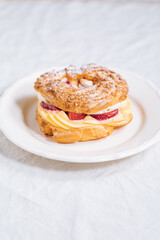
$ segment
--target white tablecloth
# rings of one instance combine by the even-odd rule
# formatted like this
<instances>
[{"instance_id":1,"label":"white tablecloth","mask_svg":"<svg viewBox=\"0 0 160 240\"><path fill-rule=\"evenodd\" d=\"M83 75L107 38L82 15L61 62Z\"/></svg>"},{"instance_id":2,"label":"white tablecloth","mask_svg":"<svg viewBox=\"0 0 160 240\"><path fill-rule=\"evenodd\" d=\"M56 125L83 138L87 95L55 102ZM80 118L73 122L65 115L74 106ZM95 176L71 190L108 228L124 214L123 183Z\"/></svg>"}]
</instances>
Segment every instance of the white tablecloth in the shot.
<instances>
[{"instance_id":1,"label":"white tablecloth","mask_svg":"<svg viewBox=\"0 0 160 240\"><path fill-rule=\"evenodd\" d=\"M0 132L0 239L7 240L47 240L87 240L91 239L98 240L142 240L160 240L160 143L149 149L135 156L118 161L95 164L76 164L54 161L39 157L22 150L7 140L4 135ZM58 65L79 64L93 62L104 65L112 65L135 72L147 78L160 87L160 4L138 4L85 3L73 2L67 3L22 2L16 3L0 2L0 93L16 80L35 71Z\"/></svg>"}]
</instances>

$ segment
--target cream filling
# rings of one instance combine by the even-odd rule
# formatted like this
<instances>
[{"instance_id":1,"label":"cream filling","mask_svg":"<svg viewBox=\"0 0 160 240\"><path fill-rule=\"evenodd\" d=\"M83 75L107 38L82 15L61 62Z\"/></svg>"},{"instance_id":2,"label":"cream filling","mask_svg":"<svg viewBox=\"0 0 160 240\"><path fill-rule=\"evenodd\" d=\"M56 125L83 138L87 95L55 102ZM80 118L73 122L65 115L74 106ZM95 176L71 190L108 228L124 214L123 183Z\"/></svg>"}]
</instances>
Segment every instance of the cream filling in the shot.
<instances>
[{"instance_id":1,"label":"cream filling","mask_svg":"<svg viewBox=\"0 0 160 240\"><path fill-rule=\"evenodd\" d=\"M107 108L98 112L97 112L93 114L100 114L109 112L120 108L121 107L125 106L126 104L126 100L125 100L121 102Z\"/></svg>"},{"instance_id":2,"label":"cream filling","mask_svg":"<svg viewBox=\"0 0 160 240\"><path fill-rule=\"evenodd\" d=\"M71 120L69 119L67 114L63 111L52 111L43 109L40 105L40 101L41 103L40 99L38 105L38 110L40 114L45 120L49 122L53 125L57 127L66 128L64 129L75 128L90 127L102 125L110 125L113 123L119 122L124 120L123 112L127 113L126 114L130 113L130 104L128 99L124 101L126 103L119 107L119 111L118 114L113 117L109 119L100 121L88 115L83 119L81 120Z\"/></svg>"},{"instance_id":3,"label":"cream filling","mask_svg":"<svg viewBox=\"0 0 160 240\"><path fill-rule=\"evenodd\" d=\"M100 114L109 112L120 108L126 105L126 100L125 100L121 102L107 108L93 114ZM38 98L41 102L42 101L46 102L45 98L40 95L42 94L38 93Z\"/></svg>"},{"instance_id":4,"label":"cream filling","mask_svg":"<svg viewBox=\"0 0 160 240\"><path fill-rule=\"evenodd\" d=\"M40 93L37 93L38 100L42 102L42 101L46 102L45 98L43 97L42 96Z\"/></svg>"}]
</instances>

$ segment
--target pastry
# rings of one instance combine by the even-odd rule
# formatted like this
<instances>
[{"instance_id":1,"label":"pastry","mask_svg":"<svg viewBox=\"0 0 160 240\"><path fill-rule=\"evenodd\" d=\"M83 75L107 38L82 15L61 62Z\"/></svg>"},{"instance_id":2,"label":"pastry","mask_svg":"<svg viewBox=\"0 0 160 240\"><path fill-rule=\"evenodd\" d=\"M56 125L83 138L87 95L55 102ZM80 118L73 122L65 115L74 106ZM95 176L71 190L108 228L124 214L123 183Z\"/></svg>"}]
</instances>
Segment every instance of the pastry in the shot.
<instances>
[{"instance_id":1,"label":"pastry","mask_svg":"<svg viewBox=\"0 0 160 240\"><path fill-rule=\"evenodd\" d=\"M78 68L71 65L63 70L59 71L54 70L41 75L36 81L34 87L38 94L38 106L36 114L36 118L43 133L48 136L52 136L55 141L63 143L68 143L80 141L84 141L102 138L110 135L114 128L123 126L127 124L132 120L131 105L129 99L127 98L128 92L128 86L126 80L124 79L118 74L104 67L98 66L94 64L88 64Z\"/></svg>"}]
</instances>

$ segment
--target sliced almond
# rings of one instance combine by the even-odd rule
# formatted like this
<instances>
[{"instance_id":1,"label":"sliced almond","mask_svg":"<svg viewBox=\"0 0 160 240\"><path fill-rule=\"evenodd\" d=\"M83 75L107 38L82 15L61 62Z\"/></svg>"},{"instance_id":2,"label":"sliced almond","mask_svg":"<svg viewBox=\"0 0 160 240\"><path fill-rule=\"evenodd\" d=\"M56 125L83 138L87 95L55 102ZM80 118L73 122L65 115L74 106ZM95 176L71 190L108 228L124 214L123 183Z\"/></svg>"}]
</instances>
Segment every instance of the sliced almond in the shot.
<instances>
[{"instance_id":1,"label":"sliced almond","mask_svg":"<svg viewBox=\"0 0 160 240\"><path fill-rule=\"evenodd\" d=\"M71 80L70 83L72 87L78 87L78 82L74 80Z\"/></svg>"},{"instance_id":2,"label":"sliced almond","mask_svg":"<svg viewBox=\"0 0 160 240\"><path fill-rule=\"evenodd\" d=\"M85 87L89 87L93 86L93 82L86 79L80 79L80 81L81 85Z\"/></svg>"}]
</instances>

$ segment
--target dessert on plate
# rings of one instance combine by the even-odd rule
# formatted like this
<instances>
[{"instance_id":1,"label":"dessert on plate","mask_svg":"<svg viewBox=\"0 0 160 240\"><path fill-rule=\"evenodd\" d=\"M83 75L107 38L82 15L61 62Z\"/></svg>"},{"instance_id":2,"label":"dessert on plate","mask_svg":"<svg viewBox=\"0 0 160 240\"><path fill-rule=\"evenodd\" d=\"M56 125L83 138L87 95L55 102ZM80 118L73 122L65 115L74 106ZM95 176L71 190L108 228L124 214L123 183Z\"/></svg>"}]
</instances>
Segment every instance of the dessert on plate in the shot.
<instances>
[{"instance_id":1,"label":"dessert on plate","mask_svg":"<svg viewBox=\"0 0 160 240\"><path fill-rule=\"evenodd\" d=\"M118 74L113 71L101 66L97 66L96 64L87 64L82 66L79 68L71 65L63 70L57 71L53 70L42 75L36 80L34 87L38 94L38 106L36 114L36 118L43 133L48 136L52 136L55 141L63 143L68 143L80 141L85 141L103 138L110 135L114 128L120 127L125 125L132 121L131 105L129 99L127 98L128 92L128 86L126 80L124 79Z\"/></svg>"}]
</instances>

